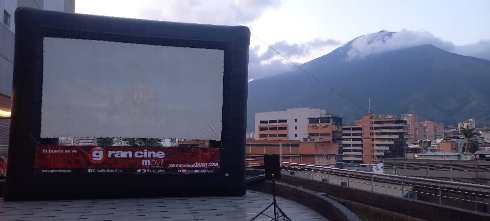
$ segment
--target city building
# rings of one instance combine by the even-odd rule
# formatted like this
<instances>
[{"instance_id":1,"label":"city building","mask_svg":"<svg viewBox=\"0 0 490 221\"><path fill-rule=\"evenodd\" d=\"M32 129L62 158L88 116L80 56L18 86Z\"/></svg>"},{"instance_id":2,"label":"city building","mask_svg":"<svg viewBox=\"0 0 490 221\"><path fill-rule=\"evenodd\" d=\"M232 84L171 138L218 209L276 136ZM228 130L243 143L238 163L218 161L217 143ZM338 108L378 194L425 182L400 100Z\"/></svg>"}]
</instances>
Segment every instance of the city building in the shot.
<instances>
[{"instance_id":1,"label":"city building","mask_svg":"<svg viewBox=\"0 0 490 221\"><path fill-rule=\"evenodd\" d=\"M322 114L318 117L309 117L308 120L307 130L308 134L307 141L314 142L324 142L341 143L342 135L342 118L335 116L331 114Z\"/></svg>"},{"instance_id":2,"label":"city building","mask_svg":"<svg viewBox=\"0 0 490 221\"><path fill-rule=\"evenodd\" d=\"M401 116L407 123L407 143L411 144L417 142L418 138L418 123L416 114L412 113L407 113L409 114L402 114Z\"/></svg>"},{"instance_id":3,"label":"city building","mask_svg":"<svg viewBox=\"0 0 490 221\"><path fill-rule=\"evenodd\" d=\"M459 142L457 140L451 139L446 139L444 140L438 144L437 148L440 152L453 153L458 153L462 151L463 145L463 143L460 139Z\"/></svg>"},{"instance_id":4,"label":"city building","mask_svg":"<svg viewBox=\"0 0 490 221\"><path fill-rule=\"evenodd\" d=\"M342 155L344 163L354 163L358 164L363 163L363 148L362 135L363 131L362 126L356 125L351 126L342 126Z\"/></svg>"},{"instance_id":5,"label":"city building","mask_svg":"<svg viewBox=\"0 0 490 221\"><path fill-rule=\"evenodd\" d=\"M327 114L325 110L306 108L292 108L285 111L266 112L256 113L255 117L256 128L255 135L255 139L248 139L246 148L247 160L247 164L251 166L258 166L263 164L263 155L268 154L279 154L282 161L321 165L335 165L341 149L342 135L342 118L336 116L332 114Z\"/></svg>"},{"instance_id":6,"label":"city building","mask_svg":"<svg viewBox=\"0 0 490 221\"><path fill-rule=\"evenodd\" d=\"M342 130L342 157L344 163L357 163L372 164L380 162L385 158L398 158L403 157L407 149L406 136L407 138L407 121L401 118L393 115L383 115L367 114L357 121L355 125L349 126L344 126Z\"/></svg>"},{"instance_id":7,"label":"city building","mask_svg":"<svg viewBox=\"0 0 490 221\"><path fill-rule=\"evenodd\" d=\"M255 140L251 139L247 140L246 149L246 160L247 166L263 166L263 156L266 154L279 154L281 162L289 162L309 164L334 166L337 161L339 145L329 142L304 142L296 140Z\"/></svg>"},{"instance_id":8,"label":"city building","mask_svg":"<svg viewBox=\"0 0 490 221\"><path fill-rule=\"evenodd\" d=\"M468 119L458 123L458 129L460 130L464 128L468 129L472 129L476 128L476 123L474 119L473 118L469 118L471 119Z\"/></svg>"},{"instance_id":9,"label":"city building","mask_svg":"<svg viewBox=\"0 0 490 221\"><path fill-rule=\"evenodd\" d=\"M308 118L316 118L327 114L325 110L310 108L291 108L284 111L264 112L255 113L255 139L262 140L303 140L308 138L308 125L309 121Z\"/></svg>"},{"instance_id":10,"label":"city building","mask_svg":"<svg viewBox=\"0 0 490 221\"><path fill-rule=\"evenodd\" d=\"M422 121L418 121L416 114L412 113L407 114L401 114L401 118L407 122L407 143L414 144L418 142L419 140L426 139L434 141L436 139L444 137L444 124L436 122L427 120Z\"/></svg>"},{"instance_id":11,"label":"city building","mask_svg":"<svg viewBox=\"0 0 490 221\"><path fill-rule=\"evenodd\" d=\"M444 126L443 124L432 121L425 120L425 121L418 122L417 134L417 138L418 140L422 139L426 139L434 141L434 140L445 137L444 136Z\"/></svg>"}]
</instances>

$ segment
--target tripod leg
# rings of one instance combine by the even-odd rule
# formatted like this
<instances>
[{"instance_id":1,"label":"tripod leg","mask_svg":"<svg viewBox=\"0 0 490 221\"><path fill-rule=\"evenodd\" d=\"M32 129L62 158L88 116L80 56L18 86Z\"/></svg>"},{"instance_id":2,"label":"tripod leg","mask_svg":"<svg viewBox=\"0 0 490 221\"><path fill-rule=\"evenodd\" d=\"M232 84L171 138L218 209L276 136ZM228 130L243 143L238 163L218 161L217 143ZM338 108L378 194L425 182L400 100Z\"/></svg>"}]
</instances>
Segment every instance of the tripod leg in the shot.
<instances>
[{"instance_id":1,"label":"tripod leg","mask_svg":"<svg viewBox=\"0 0 490 221\"><path fill-rule=\"evenodd\" d=\"M292 220L283 212L281 208L277 205L277 210L278 208L279 212L282 216L283 217L287 220L290 221Z\"/></svg>"},{"instance_id":2,"label":"tripod leg","mask_svg":"<svg viewBox=\"0 0 490 221\"><path fill-rule=\"evenodd\" d=\"M265 213L270 207L274 205L273 201L272 203L271 203L265 208L261 211L255 216L250 220L252 221L256 219L261 215L265 215L267 216Z\"/></svg>"}]
</instances>

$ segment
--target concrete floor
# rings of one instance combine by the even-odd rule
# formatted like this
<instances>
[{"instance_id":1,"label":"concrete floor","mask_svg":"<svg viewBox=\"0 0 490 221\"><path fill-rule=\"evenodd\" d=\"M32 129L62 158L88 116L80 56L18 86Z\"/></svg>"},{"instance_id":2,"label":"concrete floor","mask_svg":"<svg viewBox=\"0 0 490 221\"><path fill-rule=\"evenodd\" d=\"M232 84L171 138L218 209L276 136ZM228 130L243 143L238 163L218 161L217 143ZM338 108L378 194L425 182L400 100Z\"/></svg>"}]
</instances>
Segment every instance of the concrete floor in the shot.
<instances>
[{"instance_id":1,"label":"concrete floor","mask_svg":"<svg viewBox=\"0 0 490 221\"><path fill-rule=\"evenodd\" d=\"M4 221L13 220L117 220L214 220L238 220L249 220L271 202L271 195L253 191L248 191L246 196L242 197L207 197L185 198L157 198L135 199L112 199L90 200L48 201L6 202L0 199L0 220ZM279 205L292 220L327 220L319 214L311 210L300 204L282 198L278 198ZM259 220L270 220L270 218L263 216Z\"/></svg>"}]
</instances>

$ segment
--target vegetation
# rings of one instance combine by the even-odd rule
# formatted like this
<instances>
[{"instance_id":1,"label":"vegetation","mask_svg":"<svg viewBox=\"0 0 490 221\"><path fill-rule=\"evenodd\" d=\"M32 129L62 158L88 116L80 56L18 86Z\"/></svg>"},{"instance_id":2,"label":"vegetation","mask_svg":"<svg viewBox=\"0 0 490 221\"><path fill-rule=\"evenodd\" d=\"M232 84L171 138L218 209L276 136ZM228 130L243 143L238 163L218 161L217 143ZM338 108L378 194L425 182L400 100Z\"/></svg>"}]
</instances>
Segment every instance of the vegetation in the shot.
<instances>
[{"instance_id":1,"label":"vegetation","mask_svg":"<svg viewBox=\"0 0 490 221\"><path fill-rule=\"evenodd\" d=\"M108 146L112 146L113 144L113 138L107 137L105 138L97 138L97 145L100 146L106 147Z\"/></svg>"},{"instance_id":2,"label":"vegetation","mask_svg":"<svg viewBox=\"0 0 490 221\"><path fill-rule=\"evenodd\" d=\"M464 138L464 152L466 153L470 152L473 153L477 151L478 149L478 143L476 139L478 135L474 128L461 128L460 131Z\"/></svg>"}]
</instances>

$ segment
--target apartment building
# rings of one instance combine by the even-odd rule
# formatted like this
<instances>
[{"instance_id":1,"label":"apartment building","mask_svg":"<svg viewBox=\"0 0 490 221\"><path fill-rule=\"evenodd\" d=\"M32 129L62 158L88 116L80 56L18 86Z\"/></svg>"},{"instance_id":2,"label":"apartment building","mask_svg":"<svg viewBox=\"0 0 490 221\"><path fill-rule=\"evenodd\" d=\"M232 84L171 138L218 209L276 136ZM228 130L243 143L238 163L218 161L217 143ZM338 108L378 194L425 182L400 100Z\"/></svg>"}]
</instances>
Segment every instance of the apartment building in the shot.
<instances>
[{"instance_id":1,"label":"apartment building","mask_svg":"<svg viewBox=\"0 0 490 221\"><path fill-rule=\"evenodd\" d=\"M342 126L342 155L344 163L359 163L357 164L363 163L363 156L362 127L357 125L350 126Z\"/></svg>"},{"instance_id":2,"label":"apartment building","mask_svg":"<svg viewBox=\"0 0 490 221\"><path fill-rule=\"evenodd\" d=\"M419 140L418 135L418 128L419 124L418 123L416 114L412 113L407 113L409 114L402 114L401 117L403 119L407 122L407 143L415 143Z\"/></svg>"},{"instance_id":3,"label":"apartment building","mask_svg":"<svg viewBox=\"0 0 490 221\"><path fill-rule=\"evenodd\" d=\"M327 114L325 110L308 108L292 108L285 111L281 111L257 113L255 116L256 129L255 134L255 139L248 139L246 148L247 160L247 164L253 166L263 165L263 155L268 154L279 154L282 161L322 165L335 165L340 152L342 137L342 118L336 116L332 114Z\"/></svg>"},{"instance_id":4,"label":"apartment building","mask_svg":"<svg viewBox=\"0 0 490 221\"><path fill-rule=\"evenodd\" d=\"M427 139L433 141L434 141L439 138L443 138L444 136L444 125L441 123L425 120L427 121L424 121L418 122L418 134L417 138L420 139Z\"/></svg>"},{"instance_id":5,"label":"apartment building","mask_svg":"<svg viewBox=\"0 0 490 221\"><path fill-rule=\"evenodd\" d=\"M327 114L325 110L310 108L291 108L284 111L265 112L255 113L255 139L262 140L305 140L309 137L308 128L309 118L316 118Z\"/></svg>"},{"instance_id":6,"label":"apartment building","mask_svg":"<svg viewBox=\"0 0 490 221\"><path fill-rule=\"evenodd\" d=\"M427 139L433 141L436 139L444 137L444 124L428 120L418 121L416 114L411 113L409 114L401 114L401 118L407 122L407 143L411 144L416 143L420 140Z\"/></svg>"},{"instance_id":7,"label":"apartment building","mask_svg":"<svg viewBox=\"0 0 490 221\"><path fill-rule=\"evenodd\" d=\"M401 118L393 115L383 115L367 114L357 121L355 125L349 126L344 126L342 129L342 151L343 161L347 163L364 163L369 164L382 162L384 158L396 158L404 156L407 146L406 142L407 132L407 122Z\"/></svg>"},{"instance_id":8,"label":"apartment building","mask_svg":"<svg viewBox=\"0 0 490 221\"><path fill-rule=\"evenodd\" d=\"M342 118L335 116L331 114L323 114L318 117L308 117L308 123L307 128L308 136L307 140L311 142L324 142L341 143L342 135Z\"/></svg>"},{"instance_id":9,"label":"apartment building","mask_svg":"<svg viewBox=\"0 0 490 221\"><path fill-rule=\"evenodd\" d=\"M263 156L266 154L279 154L281 162L289 162L320 165L328 165L332 166L336 164L338 155L338 149L339 145L329 142L306 142L295 140L260 140L248 139L246 146L246 160L247 166L263 166Z\"/></svg>"}]
</instances>

